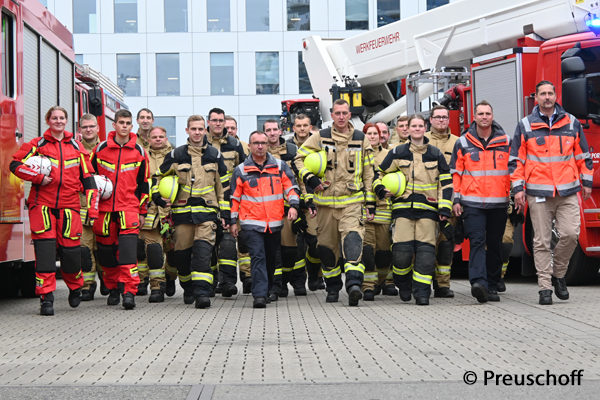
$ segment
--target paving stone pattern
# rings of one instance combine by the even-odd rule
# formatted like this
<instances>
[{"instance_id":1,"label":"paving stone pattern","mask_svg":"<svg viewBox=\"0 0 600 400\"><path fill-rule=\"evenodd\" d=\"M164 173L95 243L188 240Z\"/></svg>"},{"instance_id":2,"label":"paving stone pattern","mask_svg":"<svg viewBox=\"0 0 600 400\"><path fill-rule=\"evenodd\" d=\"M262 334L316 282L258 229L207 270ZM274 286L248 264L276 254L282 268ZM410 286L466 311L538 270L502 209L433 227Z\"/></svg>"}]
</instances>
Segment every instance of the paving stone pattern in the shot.
<instances>
[{"instance_id":1,"label":"paving stone pattern","mask_svg":"<svg viewBox=\"0 0 600 400\"><path fill-rule=\"evenodd\" d=\"M181 289L164 303L148 304L148 297L138 297L136 310L106 306L106 298L97 294L96 299L72 310L67 303L68 291L62 281L58 282L54 317L39 317L39 299L0 300L0 386L64 385L147 385L280 384L293 383L461 381L465 371L474 371L482 378L484 369L509 374L544 373L566 374L575 369L584 369L584 379L600 379L600 323L598 286L571 287L571 300L564 302L556 299L553 306L538 306L537 286L533 280L509 281L501 302L481 305L471 296L468 280L453 280L452 286L456 294L454 299L432 299L430 307L420 307L393 297L377 296L375 302L363 302L356 308L347 306L347 295L341 294L339 304L325 304L325 291L319 291L297 298L293 294L263 309L253 310L251 296L239 294L231 299L216 296L210 309L202 310L183 304Z\"/></svg>"}]
</instances>

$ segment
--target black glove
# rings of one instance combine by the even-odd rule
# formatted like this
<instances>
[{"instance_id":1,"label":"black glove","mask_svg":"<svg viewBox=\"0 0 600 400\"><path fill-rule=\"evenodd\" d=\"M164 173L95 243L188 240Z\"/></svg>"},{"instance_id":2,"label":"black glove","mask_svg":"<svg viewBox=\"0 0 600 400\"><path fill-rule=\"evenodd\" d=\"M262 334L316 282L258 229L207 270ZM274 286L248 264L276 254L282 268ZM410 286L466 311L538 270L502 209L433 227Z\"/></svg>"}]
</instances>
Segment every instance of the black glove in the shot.
<instances>
[{"instance_id":1,"label":"black glove","mask_svg":"<svg viewBox=\"0 0 600 400\"><path fill-rule=\"evenodd\" d=\"M515 227L520 223L524 223L525 220L524 215L522 212L517 212L515 208L514 204L512 204L512 210L509 215L509 220L511 224Z\"/></svg>"},{"instance_id":2,"label":"black glove","mask_svg":"<svg viewBox=\"0 0 600 400\"><path fill-rule=\"evenodd\" d=\"M455 237L455 229L452 225L449 220L439 221L440 229L440 230L449 241L453 241Z\"/></svg>"},{"instance_id":3,"label":"black glove","mask_svg":"<svg viewBox=\"0 0 600 400\"><path fill-rule=\"evenodd\" d=\"M306 217L304 213L299 211L297 219L293 221L291 229L294 234L303 233L305 233L308 227Z\"/></svg>"},{"instance_id":4,"label":"black glove","mask_svg":"<svg viewBox=\"0 0 600 400\"><path fill-rule=\"evenodd\" d=\"M217 219L216 226L217 224L216 237L216 245L220 244L224 236L224 230L221 222L220 219Z\"/></svg>"},{"instance_id":5,"label":"black glove","mask_svg":"<svg viewBox=\"0 0 600 400\"><path fill-rule=\"evenodd\" d=\"M313 198L309 198L309 199L305 201L305 207L310 210L313 211L313 215L315 210L316 212L317 207L313 200Z\"/></svg>"},{"instance_id":6,"label":"black glove","mask_svg":"<svg viewBox=\"0 0 600 400\"><path fill-rule=\"evenodd\" d=\"M376 213L376 203L374 202L367 202L366 204L366 208L370 216L371 215L375 215Z\"/></svg>"},{"instance_id":7,"label":"black glove","mask_svg":"<svg viewBox=\"0 0 600 400\"><path fill-rule=\"evenodd\" d=\"M313 175L306 182L306 185L313 189L313 190L321 184L322 184L321 180L315 175Z\"/></svg>"},{"instance_id":8,"label":"black glove","mask_svg":"<svg viewBox=\"0 0 600 400\"><path fill-rule=\"evenodd\" d=\"M457 224L455 228L454 229L454 242L457 244L462 244L465 238L465 233L464 228L463 221L462 217L458 217L457 220Z\"/></svg>"}]
</instances>

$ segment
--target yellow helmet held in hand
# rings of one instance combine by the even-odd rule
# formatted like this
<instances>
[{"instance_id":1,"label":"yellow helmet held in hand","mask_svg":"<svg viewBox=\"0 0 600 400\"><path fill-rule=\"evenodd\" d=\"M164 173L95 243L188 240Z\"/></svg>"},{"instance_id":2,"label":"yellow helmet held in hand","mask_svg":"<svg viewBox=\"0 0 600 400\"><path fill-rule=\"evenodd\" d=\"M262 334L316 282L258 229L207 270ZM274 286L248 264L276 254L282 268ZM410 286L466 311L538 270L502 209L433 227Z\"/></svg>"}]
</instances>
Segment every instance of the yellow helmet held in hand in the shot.
<instances>
[{"instance_id":1,"label":"yellow helmet held in hand","mask_svg":"<svg viewBox=\"0 0 600 400\"><path fill-rule=\"evenodd\" d=\"M159 193L162 198L168 199L170 203L174 202L177 195L179 186L178 183L178 177L174 175L170 175L162 177L159 183L158 188Z\"/></svg>"},{"instance_id":2,"label":"yellow helmet held in hand","mask_svg":"<svg viewBox=\"0 0 600 400\"><path fill-rule=\"evenodd\" d=\"M320 178L324 177L326 171L327 161L327 156L324 150L312 153L307 156L304 161L304 165L309 171L315 175Z\"/></svg>"},{"instance_id":3,"label":"yellow helmet held in hand","mask_svg":"<svg viewBox=\"0 0 600 400\"><path fill-rule=\"evenodd\" d=\"M383 177L382 182L386 189L388 189L393 195L395 197L401 196L404 192L406 188L406 177L402 172L398 171L396 172L387 174Z\"/></svg>"}]
</instances>

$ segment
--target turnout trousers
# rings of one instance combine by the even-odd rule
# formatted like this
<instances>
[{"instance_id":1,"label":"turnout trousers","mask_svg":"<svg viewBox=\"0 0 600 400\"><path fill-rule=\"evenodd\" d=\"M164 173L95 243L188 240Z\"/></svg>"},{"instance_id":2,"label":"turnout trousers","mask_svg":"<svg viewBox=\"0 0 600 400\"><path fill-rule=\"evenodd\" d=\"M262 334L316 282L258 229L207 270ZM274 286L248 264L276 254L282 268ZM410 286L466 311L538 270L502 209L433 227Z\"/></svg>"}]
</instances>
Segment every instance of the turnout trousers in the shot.
<instances>
[{"instance_id":1,"label":"turnout trousers","mask_svg":"<svg viewBox=\"0 0 600 400\"><path fill-rule=\"evenodd\" d=\"M217 226L215 222L208 221L196 225L190 224L183 224L175 225L173 240L174 247L173 262L177 267L180 284L184 291L184 295L192 295L196 298L201 295L211 296L212 292L212 288L214 276L211 266L211 260L216 240Z\"/></svg>"},{"instance_id":2,"label":"turnout trousers","mask_svg":"<svg viewBox=\"0 0 600 400\"><path fill-rule=\"evenodd\" d=\"M102 268L105 285L109 289L116 289L118 283L124 283L124 293L136 294L139 283L139 278L137 266L137 244L139 229L139 213L120 210L119 212L100 212L99 219L94 222L93 231L96 236L97 254L97 262Z\"/></svg>"},{"instance_id":3,"label":"turnout trousers","mask_svg":"<svg viewBox=\"0 0 600 400\"><path fill-rule=\"evenodd\" d=\"M64 281L71 290L80 289L84 283L81 268L81 255L80 238L82 234L82 226L79 211L71 209L54 209L46 206L34 205L29 210L30 225L36 260L35 268L36 278L36 295L42 295L52 292L56 289L56 257L57 251L60 259L61 273Z\"/></svg>"},{"instance_id":4,"label":"turnout trousers","mask_svg":"<svg viewBox=\"0 0 600 400\"><path fill-rule=\"evenodd\" d=\"M413 220L404 218L397 218L394 223L392 235L393 269L394 281L399 290L406 293L412 291L415 297L430 297L432 280L435 269L435 259L438 221L426 218Z\"/></svg>"},{"instance_id":5,"label":"turnout trousers","mask_svg":"<svg viewBox=\"0 0 600 400\"><path fill-rule=\"evenodd\" d=\"M317 247L322 265L323 275L325 279L327 292L339 292L343 286L341 275L341 267L337 265L340 254L340 242L342 250L342 255L345 261L344 266L346 278L345 286L347 290L354 285L362 286L365 268L361 261L365 228L362 213L362 203L348 204L345 208L335 208L320 206L317 215L317 233L318 243Z\"/></svg>"}]
</instances>

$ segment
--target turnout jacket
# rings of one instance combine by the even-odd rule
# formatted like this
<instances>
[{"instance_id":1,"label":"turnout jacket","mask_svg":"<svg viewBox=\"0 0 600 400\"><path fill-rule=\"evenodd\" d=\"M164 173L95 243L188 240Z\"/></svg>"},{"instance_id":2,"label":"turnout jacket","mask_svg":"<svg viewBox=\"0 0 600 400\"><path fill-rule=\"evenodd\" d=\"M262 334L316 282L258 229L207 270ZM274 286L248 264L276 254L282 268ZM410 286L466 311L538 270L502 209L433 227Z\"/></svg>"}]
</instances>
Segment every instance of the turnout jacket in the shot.
<instances>
[{"instance_id":1,"label":"turnout jacket","mask_svg":"<svg viewBox=\"0 0 600 400\"><path fill-rule=\"evenodd\" d=\"M283 228L284 209L284 195L291 207L298 207L300 193L292 172L288 165L282 160L275 158L268 152L264 166L260 167L256 164L251 156L234 170L231 182L231 195L232 205L231 209L232 225L239 218L241 229L272 233L279 231Z\"/></svg>"},{"instance_id":2,"label":"turnout jacket","mask_svg":"<svg viewBox=\"0 0 600 400\"><path fill-rule=\"evenodd\" d=\"M88 211L87 200L84 194L80 192L80 207L81 205L80 213L82 225L91 226L90 221L88 217ZM97 136L95 142L89 143L84 140L80 141L85 149L89 154L86 155L91 170L91 162L89 158L91 154L95 148L100 142L99 138ZM98 197L99 199L99 192Z\"/></svg>"},{"instance_id":3,"label":"turnout jacket","mask_svg":"<svg viewBox=\"0 0 600 400\"><path fill-rule=\"evenodd\" d=\"M188 144L180 146L166 155L163 162L158 170L157 175L163 176L168 175L176 175L178 179L179 189L175 200L171 207L174 224L199 224L210 221L217 222L220 215L228 223L230 218L229 191L222 187L223 177L227 175L227 170L221 152L205 141L203 146L197 147L190 145L188 139ZM167 207L156 188L151 195L155 204L161 207ZM156 187L158 188L159 179Z\"/></svg>"},{"instance_id":4,"label":"turnout jacket","mask_svg":"<svg viewBox=\"0 0 600 400\"><path fill-rule=\"evenodd\" d=\"M221 182L224 188L228 187L234 168L245 161L246 157L246 154L240 141L234 137L227 135L224 131L222 136L220 137L213 136L208 130L203 143L208 143L220 151L227 170L227 173L221 177Z\"/></svg>"},{"instance_id":5,"label":"turnout jacket","mask_svg":"<svg viewBox=\"0 0 600 400\"><path fill-rule=\"evenodd\" d=\"M268 146L268 151L274 158L279 159L286 162L286 163L291 169L291 165L297 153L298 149L296 145L287 141L280 137L279 141L279 145L272 147ZM287 203L287 200L284 200L285 207L289 207L289 203ZM301 195L301 201L303 196ZM299 190L301 194L301 190L299 189Z\"/></svg>"},{"instance_id":6,"label":"turnout jacket","mask_svg":"<svg viewBox=\"0 0 600 400\"><path fill-rule=\"evenodd\" d=\"M392 204L391 199L387 198L382 199L377 199L376 208L376 213L373 221L367 223L384 224L391 224L392 216ZM374 153L374 170L376 170L381 164L391 149L384 149L380 143L377 147L373 148ZM363 216L366 222L367 219L366 210L363 210Z\"/></svg>"},{"instance_id":7,"label":"turnout jacket","mask_svg":"<svg viewBox=\"0 0 600 400\"><path fill-rule=\"evenodd\" d=\"M390 150L385 158L377 169L377 176L374 185L375 191L380 199L385 197L384 187L381 180L386 174L399 171L405 175L407 184L404 192L401 196L392 198L392 219L405 218L413 220L424 218L439 220L439 214L450 218L452 206L452 180L447 163L440 150L429 144L428 138L424 137L424 145L416 145L409 141Z\"/></svg>"},{"instance_id":8,"label":"turnout jacket","mask_svg":"<svg viewBox=\"0 0 600 400\"><path fill-rule=\"evenodd\" d=\"M168 141L165 147L161 149L155 150L150 147L147 152L149 163L149 170L152 178L149 180L151 197L158 189L157 181L158 181L157 173L164 160L166 155L172 151L172 146ZM147 230L155 228L158 224L160 218L167 216L169 214L170 208L169 207L165 208L157 206L153 200L149 203L148 212L142 229Z\"/></svg>"},{"instance_id":9,"label":"turnout jacket","mask_svg":"<svg viewBox=\"0 0 600 400\"><path fill-rule=\"evenodd\" d=\"M565 111L559 104L555 104L555 114L551 128L547 117L540 114L538 105L535 106L531 114L521 120L518 124L514 135L510 153L509 166L514 193L525 191L527 195L540 197L569 196L580 191L580 185L591 188L593 181L593 165L588 146L581 123L573 116Z\"/></svg>"},{"instance_id":10,"label":"turnout jacket","mask_svg":"<svg viewBox=\"0 0 600 400\"><path fill-rule=\"evenodd\" d=\"M510 197L510 179L508 171L508 163L510 147L510 140L498 123L493 120L492 127L492 133L485 148L478 136L476 122L471 123L468 129L455 144L450 167L453 178L454 194L454 203L477 208L508 208Z\"/></svg>"},{"instance_id":11,"label":"turnout jacket","mask_svg":"<svg viewBox=\"0 0 600 400\"><path fill-rule=\"evenodd\" d=\"M443 154L447 164L450 165L451 159L455 144L458 139L458 137L452 134L449 126L447 129L447 133L441 134L431 131L426 132L425 135L429 140L430 145L438 148Z\"/></svg>"},{"instance_id":12,"label":"turnout jacket","mask_svg":"<svg viewBox=\"0 0 600 400\"><path fill-rule=\"evenodd\" d=\"M343 208L350 204L362 204L366 202L368 208L374 208L376 200L373 190L373 150L366 136L361 131L355 130L351 124L348 133L340 133L334 128L327 128L309 137L299 150L294 162L296 168L299 172L299 176L307 186L313 190L322 182L304 166L304 159L310 154L324 150L327 156L327 165L323 185L325 190L314 194L314 201L317 205L335 208Z\"/></svg>"},{"instance_id":13,"label":"turnout jacket","mask_svg":"<svg viewBox=\"0 0 600 400\"><path fill-rule=\"evenodd\" d=\"M300 190L301 195L300 198L300 209L307 210L306 203L314 201L314 193L313 189L306 185L299 175L299 172L293 159L289 164L293 172ZM298 140L295 133L291 138L287 140L287 143L290 143L294 145L299 149L302 145ZM297 150L294 157L294 159L297 154ZM309 137L313 134L309 133Z\"/></svg>"},{"instance_id":14,"label":"turnout jacket","mask_svg":"<svg viewBox=\"0 0 600 400\"><path fill-rule=\"evenodd\" d=\"M91 156L91 161L94 168L98 173L108 178L113 183L113 193L110 198L100 201L99 210L105 212L125 211L137 213L144 216L147 214L147 205L149 198L149 187L148 183L149 173L147 155L143 147L136 143L137 135L133 133L129 133L129 140L122 146L114 140L117 132L113 131L108 134L107 140L98 144Z\"/></svg>"},{"instance_id":15,"label":"turnout jacket","mask_svg":"<svg viewBox=\"0 0 600 400\"><path fill-rule=\"evenodd\" d=\"M69 209L80 210L80 202L79 193L85 193L85 200L91 218L98 218L98 201L96 185L91 173L95 172L89 162L88 155L82 144L74 139L73 133L65 131L63 139L59 141L47 129L43 135L23 144L19 150L13 155L13 160L10 165L11 172L21 179L30 181L32 185L27 203L29 208L39 205L57 209ZM32 156L42 156L48 158L52 164L50 176L52 182L45 186L41 186L44 176L35 172L24 163Z\"/></svg>"}]
</instances>

